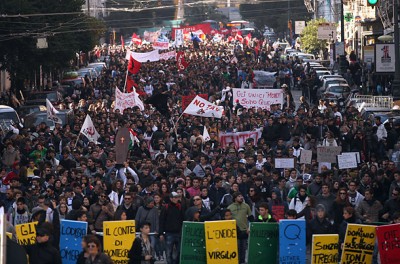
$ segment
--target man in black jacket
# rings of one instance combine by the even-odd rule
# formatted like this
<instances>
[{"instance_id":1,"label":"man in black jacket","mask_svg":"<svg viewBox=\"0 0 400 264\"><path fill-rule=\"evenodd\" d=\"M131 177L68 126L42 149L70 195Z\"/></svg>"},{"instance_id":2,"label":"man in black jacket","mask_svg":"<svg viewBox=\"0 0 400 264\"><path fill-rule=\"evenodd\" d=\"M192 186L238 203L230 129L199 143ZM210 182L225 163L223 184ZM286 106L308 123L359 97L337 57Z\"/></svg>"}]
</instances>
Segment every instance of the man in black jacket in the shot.
<instances>
[{"instance_id":1,"label":"man in black jacket","mask_svg":"<svg viewBox=\"0 0 400 264\"><path fill-rule=\"evenodd\" d=\"M184 216L184 212L181 205L178 201L179 195L175 192L171 192L170 197L170 202L166 206L162 208L159 221L160 225L159 229L160 235L160 241L165 239L166 243L166 252L167 264L178 264L179 262L180 249L181 237L181 232ZM174 246L177 254L173 254L173 250Z\"/></svg>"}]
</instances>

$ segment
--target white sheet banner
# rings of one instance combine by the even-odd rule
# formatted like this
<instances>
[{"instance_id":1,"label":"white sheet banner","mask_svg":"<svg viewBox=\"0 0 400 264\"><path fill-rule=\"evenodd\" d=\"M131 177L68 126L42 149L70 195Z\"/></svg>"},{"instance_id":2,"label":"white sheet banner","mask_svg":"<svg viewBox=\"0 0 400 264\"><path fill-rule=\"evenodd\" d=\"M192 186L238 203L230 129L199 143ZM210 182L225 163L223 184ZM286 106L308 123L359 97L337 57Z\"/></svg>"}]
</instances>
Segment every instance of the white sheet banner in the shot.
<instances>
[{"instance_id":1,"label":"white sheet banner","mask_svg":"<svg viewBox=\"0 0 400 264\"><path fill-rule=\"evenodd\" d=\"M158 50L154 50L152 51L143 53L133 52L127 52L126 57L126 58L128 61L130 57L128 56L132 56L136 61L143 63L150 61L151 62L159 61L160 59L160 55Z\"/></svg>"},{"instance_id":2,"label":"white sheet banner","mask_svg":"<svg viewBox=\"0 0 400 264\"><path fill-rule=\"evenodd\" d=\"M119 109L121 113L125 109L131 107L137 106L141 109L139 110L144 110L144 107L136 92L126 93L121 92L117 87L115 90L116 91L115 96L116 97L114 110L115 110Z\"/></svg>"},{"instance_id":3,"label":"white sheet banner","mask_svg":"<svg viewBox=\"0 0 400 264\"><path fill-rule=\"evenodd\" d=\"M164 50L169 48L169 42L163 42L157 41L153 43L153 48L155 49Z\"/></svg>"},{"instance_id":4,"label":"white sheet banner","mask_svg":"<svg viewBox=\"0 0 400 264\"><path fill-rule=\"evenodd\" d=\"M279 104L283 105L283 91L280 89L247 89L233 88L233 101L239 100L239 102L243 107L248 108L260 108L270 110L271 104Z\"/></svg>"},{"instance_id":5,"label":"white sheet banner","mask_svg":"<svg viewBox=\"0 0 400 264\"><path fill-rule=\"evenodd\" d=\"M259 138L260 138L262 133L261 129L257 129L254 131L248 131L232 133L220 133L219 136L219 141L221 145L222 149L223 148L227 147L232 141L235 145L236 149L237 149L243 146L248 138L253 138L257 143Z\"/></svg>"},{"instance_id":6,"label":"white sheet banner","mask_svg":"<svg viewBox=\"0 0 400 264\"><path fill-rule=\"evenodd\" d=\"M167 60L171 58L176 58L176 52L174 49L173 51L165 52L166 53L161 53L159 54L160 58L160 60Z\"/></svg>"}]
</instances>

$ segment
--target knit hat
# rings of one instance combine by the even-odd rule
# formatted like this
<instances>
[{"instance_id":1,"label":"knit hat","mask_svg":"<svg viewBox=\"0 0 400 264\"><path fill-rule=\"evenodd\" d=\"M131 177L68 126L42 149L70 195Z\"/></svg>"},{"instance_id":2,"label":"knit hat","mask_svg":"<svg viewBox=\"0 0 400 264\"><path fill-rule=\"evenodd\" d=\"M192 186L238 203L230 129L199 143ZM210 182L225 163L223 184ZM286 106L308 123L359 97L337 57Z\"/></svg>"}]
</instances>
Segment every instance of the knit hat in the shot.
<instances>
[{"instance_id":1,"label":"knit hat","mask_svg":"<svg viewBox=\"0 0 400 264\"><path fill-rule=\"evenodd\" d=\"M145 205L151 204L149 203L154 202L154 198L150 196L148 197L146 197L144 201L145 203Z\"/></svg>"}]
</instances>

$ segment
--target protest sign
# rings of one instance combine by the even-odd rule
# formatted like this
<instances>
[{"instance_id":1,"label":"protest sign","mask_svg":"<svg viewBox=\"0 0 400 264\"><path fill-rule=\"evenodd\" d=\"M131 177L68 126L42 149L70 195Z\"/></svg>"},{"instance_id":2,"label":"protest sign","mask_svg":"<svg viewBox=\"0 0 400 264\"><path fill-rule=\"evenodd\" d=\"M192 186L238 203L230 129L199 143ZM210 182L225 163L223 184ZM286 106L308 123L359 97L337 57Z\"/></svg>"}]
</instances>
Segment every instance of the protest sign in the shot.
<instances>
[{"instance_id":1,"label":"protest sign","mask_svg":"<svg viewBox=\"0 0 400 264\"><path fill-rule=\"evenodd\" d=\"M222 106L218 106L204 99L199 96L196 96L183 112L185 114L193 115L197 116L206 117L210 117L221 118L223 113L223 108Z\"/></svg>"},{"instance_id":2,"label":"protest sign","mask_svg":"<svg viewBox=\"0 0 400 264\"><path fill-rule=\"evenodd\" d=\"M238 263L237 231L236 224L236 220L230 220L228 221L215 221L205 222L205 231L207 260L207 264L224 264Z\"/></svg>"},{"instance_id":3,"label":"protest sign","mask_svg":"<svg viewBox=\"0 0 400 264\"><path fill-rule=\"evenodd\" d=\"M107 221L103 222L103 231L104 253L108 255L114 262L121 263L129 263L128 253L132 246L133 242L135 238L135 220L126 220L124 221Z\"/></svg>"},{"instance_id":4,"label":"protest sign","mask_svg":"<svg viewBox=\"0 0 400 264\"><path fill-rule=\"evenodd\" d=\"M180 262L182 264L207 264L206 255L205 238L204 223L190 222L185 221L183 224L182 237L181 241Z\"/></svg>"},{"instance_id":5,"label":"protest sign","mask_svg":"<svg viewBox=\"0 0 400 264\"><path fill-rule=\"evenodd\" d=\"M321 173L322 172L322 168L324 167L328 168L326 169L328 170L332 169L332 164L327 162L318 162L318 173Z\"/></svg>"},{"instance_id":6,"label":"protest sign","mask_svg":"<svg viewBox=\"0 0 400 264\"><path fill-rule=\"evenodd\" d=\"M348 264L355 263L364 264L368 264L372 263L372 259L375 245L375 226L364 225L354 224L348 224L347 227L341 259L341 264Z\"/></svg>"},{"instance_id":7,"label":"protest sign","mask_svg":"<svg viewBox=\"0 0 400 264\"><path fill-rule=\"evenodd\" d=\"M184 111L187 107L193 100L196 96L196 95L189 95L185 96L182 96L182 110ZM208 94L198 94L198 96L199 96L204 99L207 100L208 100Z\"/></svg>"},{"instance_id":8,"label":"protest sign","mask_svg":"<svg viewBox=\"0 0 400 264\"><path fill-rule=\"evenodd\" d=\"M337 161L339 169L344 169L357 168L358 165L357 162L356 154L354 153L344 153L341 155L337 155Z\"/></svg>"},{"instance_id":9,"label":"protest sign","mask_svg":"<svg viewBox=\"0 0 400 264\"><path fill-rule=\"evenodd\" d=\"M62 260L62 264L74 264L77 262L78 256L82 250L81 242L83 238L87 233L87 227L88 223L86 222L66 220L61 220L60 233L60 253Z\"/></svg>"},{"instance_id":10,"label":"protest sign","mask_svg":"<svg viewBox=\"0 0 400 264\"><path fill-rule=\"evenodd\" d=\"M306 264L306 227L304 219L298 219L296 220L281 220L279 223L279 263L282 264L292 263L301 264Z\"/></svg>"},{"instance_id":11,"label":"protest sign","mask_svg":"<svg viewBox=\"0 0 400 264\"><path fill-rule=\"evenodd\" d=\"M378 249L380 254L380 258L381 264L385 264L400 263L400 224L394 224L392 225L388 225L380 226L376 227L376 232L378 244Z\"/></svg>"},{"instance_id":12,"label":"protest sign","mask_svg":"<svg viewBox=\"0 0 400 264\"><path fill-rule=\"evenodd\" d=\"M339 263L339 236L336 234L326 234L322 235L313 235L312 240L312 246L311 263L314 264L324 263L329 264L335 264Z\"/></svg>"},{"instance_id":13,"label":"protest sign","mask_svg":"<svg viewBox=\"0 0 400 264\"><path fill-rule=\"evenodd\" d=\"M15 228L17 239L18 244L23 245L31 245L36 243L36 226L39 222L30 222L32 223L28 223L17 225L16 224Z\"/></svg>"},{"instance_id":14,"label":"protest sign","mask_svg":"<svg viewBox=\"0 0 400 264\"><path fill-rule=\"evenodd\" d=\"M260 108L270 110L271 104L283 104L283 91L279 89L247 89L233 88L232 90L233 96L233 100L235 103L237 99L241 105L245 108Z\"/></svg>"},{"instance_id":15,"label":"protest sign","mask_svg":"<svg viewBox=\"0 0 400 264\"><path fill-rule=\"evenodd\" d=\"M271 213L273 217L276 221L280 221L280 220L285 218L285 206L283 205L272 205L271 208Z\"/></svg>"},{"instance_id":16,"label":"protest sign","mask_svg":"<svg viewBox=\"0 0 400 264\"><path fill-rule=\"evenodd\" d=\"M130 93L124 93L119 90L119 88L115 88L115 103L114 110L120 110L121 114L124 110L125 109L130 108L135 106L139 106L140 110L144 110L144 106L142 101L140 100L139 96L135 91Z\"/></svg>"},{"instance_id":17,"label":"protest sign","mask_svg":"<svg viewBox=\"0 0 400 264\"><path fill-rule=\"evenodd\" d=\"M237 149L243 146L248 138L253 138L255 143L259 141L257 140L261 137L262 133L261 129L257 129L253 131L248 131L232 133L219 133L219 141L222 148L223 148L227 147L232 141L235 145L236 149Z\"/></svg>"},{"instance_id":18,"label":"protest sign","mask_svg":"<svg viewBox=\"0 0 400 264\"><path fill-rule=\"evenodd\" d=\"M300 163L303 164L311 164L312 158L312 152L311 150L307 150L303 149L301 150L300 159Z\"/></svg>"},{"instance_id":19,"label":"protest sign","mask_svg":"<svg viewBox=\"0 0 400 264\"><path fill-rule=\"evenodd\" d=\"M295 158L275 158L275 168L294 168L295 166Z\"/></svg>"},{"instance_id":20,"label":"protest sign","mask_svg":"<svg viewBox=\"0 0 400 264\"><path fill-rule=\"evenodd\" d=\"M266 259L270 263L276 263L277 259L278 248L279 230L279 225L276 223L250 223L250 233L248 247L248 263L265 263Z\"/></svg>"},{"instance_id":21,"label":"protest sign","mask_svg":"<svg viewBox=\"0 0 400 264\"><path fill-rule=\"evenodd\" d=\"M317 162L324 162L335 163L337 162L336 157L341 154L341 146L334 147L332 146L319 146L317 149Z\"/></svg>"}]
</instances>

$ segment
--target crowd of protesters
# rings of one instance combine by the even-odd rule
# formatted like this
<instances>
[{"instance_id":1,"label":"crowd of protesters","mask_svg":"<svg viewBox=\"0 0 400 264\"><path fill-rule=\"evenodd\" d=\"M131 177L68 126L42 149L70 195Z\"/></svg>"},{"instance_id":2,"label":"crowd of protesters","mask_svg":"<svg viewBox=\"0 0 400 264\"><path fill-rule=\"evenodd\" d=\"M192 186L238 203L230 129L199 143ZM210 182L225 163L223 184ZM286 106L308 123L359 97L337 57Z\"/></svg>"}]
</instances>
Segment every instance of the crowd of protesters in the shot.
<instances>
[{"instance_id":1,"label":"crowd of protesters","mask_svg":"<svg viewBox=\"0 0 400 264\"><path fill-rule=\"evenodd\" d=\"M43 123L36 127L15 127L1 136L1 201L8 218L8 230L13 232L13 226L38 220L37 245L26 247L31 263L60 263L59 246L60 221L64 219L88 221L88 235L83 241L84 248L76 263L111 263L109 257L102 252L101 234L104 221L134 219L141 236L134 243L129 254L131 263L152 263L165 257L168 264L178 263L182 225L183 221L236 220L240 263L244 263L250 221L275 222L285 218L293 219L302 218L307 221L307 242L312 234L339 233L342 242L346 223L400 222L400 150L399 146L400 124L392 121L382 124L380 119L363 120L355 107L340 108L325 101L309 105L303 97L297 106L290 90L301 88L296 80L300 77L310 82L306 89L314 87L315 73L305 72L300 60L295 57L281 59L279 47L274 50L266 41L248 46L229 42L214 43L206 39L196 47L190 41L184 49L189 66L183 71L178 71L175 59L143 63L138 74L132 77L138 85L137 91L144 102L159 98L158 102L146 105L143 112L136 106L120 112L113 110L115 89L124 90L127 67L124 49L100 48L91 54L90 61L96 61L99 56L109 56L108 66L99 78L91 80L87 77L82 85L64 97L61 107L74 110L74 118L71 124L56 124L53 131ZM232 99L231 87L242 87L245 82L253 82L253 70L278 72L274 88L284 90L284 105L274 105L269 109L246 109ZM175 124L182 112L182 95L207 94L210 102L214 102L224 107L224 114L221 119L184 116ZM335 163L331 167L318 164L316 156L318 146L341 146L344 152L360 152L359 168L340 170ZM128 127L135 131L140 142L132 145L125 163L116 165L115 137L118 127ZM241 147L232 143L225 147L220 146L219 135L230 132L250 131L262 128L261 137L256 141L250 138ZM86 115L90 115L100 135L97 145L79 134ZM293 169L275 169L273 160L278 157L293 157L298 161ZM313 154L311 165L299 164L301 149L311 150ZM210 140L204 141L202 134L204 125L210 134ZM135 48L137 52L151 50L151 44ZM279 75L280 70L289 73Z\"/></svg>"}]
</instances>

